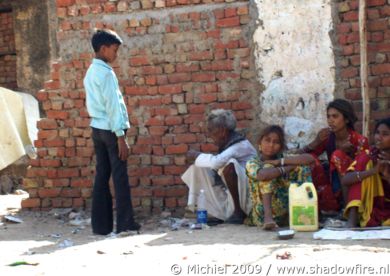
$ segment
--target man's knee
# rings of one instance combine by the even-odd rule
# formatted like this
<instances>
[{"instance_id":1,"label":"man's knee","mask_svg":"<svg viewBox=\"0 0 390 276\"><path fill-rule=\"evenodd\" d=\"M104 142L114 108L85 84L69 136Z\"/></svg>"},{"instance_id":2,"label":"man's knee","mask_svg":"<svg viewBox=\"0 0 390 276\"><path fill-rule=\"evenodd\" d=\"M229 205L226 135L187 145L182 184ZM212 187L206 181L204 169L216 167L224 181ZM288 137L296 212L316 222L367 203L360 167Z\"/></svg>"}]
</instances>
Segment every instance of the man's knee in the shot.
<instances>
[{"instance_id":1,"label":"man's knee","mask_svg":"<svg viewBox=\"0 0 390 276\"><path fill-rule=\"evenodd\" d=\"M228 164L223 170L223 174L226 181L236 180L237 179L237 175L235 169L234 164Z\"/></svg>"}]
</instances>

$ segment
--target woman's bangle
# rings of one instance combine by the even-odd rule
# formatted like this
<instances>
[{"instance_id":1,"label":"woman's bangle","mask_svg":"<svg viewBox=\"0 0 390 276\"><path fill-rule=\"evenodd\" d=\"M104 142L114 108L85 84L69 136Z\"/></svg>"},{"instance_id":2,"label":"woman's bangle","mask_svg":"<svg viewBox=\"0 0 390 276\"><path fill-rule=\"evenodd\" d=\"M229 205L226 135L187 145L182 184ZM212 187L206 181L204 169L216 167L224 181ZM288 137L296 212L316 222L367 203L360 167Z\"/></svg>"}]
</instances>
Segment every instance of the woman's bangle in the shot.
<instances>
[{"instance_id":1,"label":"woman's bangle","mask_svg":"<svg viewBox=\"0 0 390 276\"><path fill-rule=\"evenodd\" d=\"M279 172L281 177L283 175L283 171L281 167L277 167L277 168Z\"/></svg>"},{"instance_id":2,"label":"woman's bangle","mask_svg":"<svg viewBox=\"0 0 390 276\"><path fill-rule=\"evenodd\" d=\"M281 166L283 167L285 162L284 157L282 157L280 161Z\"/></svg>"},{"instance_id":3,"label":"woman's bangle","mask_svg":"<svg viewBox=\"0 0 390 276\"><path fill-rule=\"evenodd\" d=\"M362 180L360 174L359 170L358 172L357 170L356 176L359 182L363 181Z\"/></svg>"},{"instance_id":4,"label":"woman's bangle","mask_svg":"<svg viewBox=\"0 0 390 276\"><path fill-rule=\"evenodd\" d=\"M280 167L282 172L282 177L285 177L286 176L286 172L284 168L285 167Z\"/></svg>"}]
</instances>

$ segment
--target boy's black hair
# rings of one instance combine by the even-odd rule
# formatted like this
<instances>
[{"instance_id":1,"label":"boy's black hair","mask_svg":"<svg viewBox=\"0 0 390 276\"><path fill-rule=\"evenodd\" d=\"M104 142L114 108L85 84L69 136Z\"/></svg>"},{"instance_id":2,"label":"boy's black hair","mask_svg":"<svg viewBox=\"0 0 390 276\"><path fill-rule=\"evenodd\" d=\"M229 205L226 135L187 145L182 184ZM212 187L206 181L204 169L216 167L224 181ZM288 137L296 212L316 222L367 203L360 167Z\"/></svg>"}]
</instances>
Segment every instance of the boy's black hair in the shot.
<instances>
[{"instance_id":1,"label":"boy's black hair","mask_svg":"<svg viewBox=\"0 0 390 276\"><path fill-rule=\"evenodd\" d=\"M353 107L349 101L342 99L335 99L335 100L329 103L326 110L328 111L331 107L339 111L348 122L347 123L347 127L353 130L354 130L354 125L357 120L358 120L356 115L355 114Z\"/></svg>"},{"instance_id":2,"label":"boy's black hair","mask_svg":"<svg viewBox=\"0 0 390 276\"><path fill-rule=\"evenodd\" d=\"M120 45L124 42L122 40L117 33L111 30L105 29L96 29L94 33L91 40L92 46L96 54L96 52L98 52L103 45L108 46L115 44Z\"/></svg>"}]
</instances>

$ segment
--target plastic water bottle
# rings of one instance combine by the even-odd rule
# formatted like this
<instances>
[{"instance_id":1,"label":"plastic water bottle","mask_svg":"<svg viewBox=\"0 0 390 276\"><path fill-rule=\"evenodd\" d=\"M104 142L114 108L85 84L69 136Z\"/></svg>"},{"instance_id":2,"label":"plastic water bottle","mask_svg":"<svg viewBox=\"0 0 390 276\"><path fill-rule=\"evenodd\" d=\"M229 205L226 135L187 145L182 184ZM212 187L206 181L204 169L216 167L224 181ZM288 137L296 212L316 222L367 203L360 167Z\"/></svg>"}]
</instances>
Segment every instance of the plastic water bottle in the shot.
<instances>
[{"instance_id":1,"label":"plastic water bottle","mask_svg":"<svg viewBox=\"0 0 390 276\"><path fill-rule=\"evenodd\" d=\"M207 217L206 202L205 192L202 188L199 193L197 204L197 223L203 224L207 224Z\"/></svg>"}]
</instances>

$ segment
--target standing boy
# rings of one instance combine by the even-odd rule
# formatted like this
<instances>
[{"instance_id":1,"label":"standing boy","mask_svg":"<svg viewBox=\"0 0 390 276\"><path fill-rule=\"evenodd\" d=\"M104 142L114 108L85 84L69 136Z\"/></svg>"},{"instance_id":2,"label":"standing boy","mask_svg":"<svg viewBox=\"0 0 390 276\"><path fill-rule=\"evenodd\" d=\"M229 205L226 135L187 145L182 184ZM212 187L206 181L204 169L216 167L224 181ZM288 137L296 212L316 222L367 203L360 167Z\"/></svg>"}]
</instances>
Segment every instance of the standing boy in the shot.
<instances>
[{"instance_id":1,"label":"standing boy","mask_svg":"<svg viewBox=\"0 0 390 276\"><path fill-rule=\"evenodd\" d=\"M113 217L112 198L109 187L109 180L111 172L115 189L116 209L116 233L129 230L138 231L141 227L134 220L127 169L127 159L129 152L129 147L125 139L126 131L130 126L126 106L118 85L118 81L114 71L109 64L114 62L117 57L117 51L122 42L121 38L114 32L110 30L97 30L93 35L91 42L95 53L95 57L86 74L84 81L86 93L86 103L88 112L91 118L92 135L96 157L96 171L92 199L92 229L94 234L106 235L113 231Z\"/></svg>"}]
</instances>

